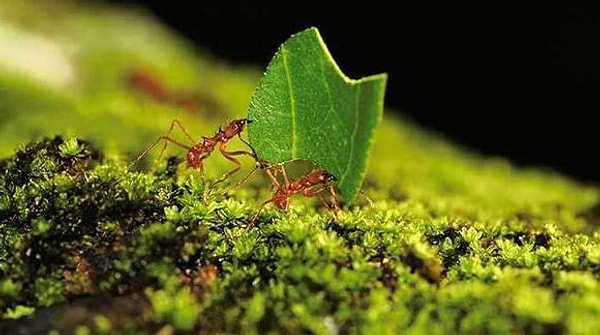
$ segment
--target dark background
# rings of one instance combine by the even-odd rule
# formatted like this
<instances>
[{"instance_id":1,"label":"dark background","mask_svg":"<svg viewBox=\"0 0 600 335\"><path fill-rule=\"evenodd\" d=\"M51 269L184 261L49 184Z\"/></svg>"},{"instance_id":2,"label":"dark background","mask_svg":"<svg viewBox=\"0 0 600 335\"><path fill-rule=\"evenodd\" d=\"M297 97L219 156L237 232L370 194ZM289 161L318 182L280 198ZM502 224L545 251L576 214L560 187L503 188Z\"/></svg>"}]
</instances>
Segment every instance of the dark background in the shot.
<instances>
[{"instance_id":1,"label":"dark background","mask_svg":"<svg viewBox=\"0 0 600 335\"><path fill-rule=\"evenodd\" d=\"M489 6L446 5L383 4L378 1L359 1L352 5L345 4L342 9L326 9L327 2L287 1L272 5L247 4L224 1L198 2L197 9L189 4L141 1L117 1L145 6L165 23L215 55L230 61L265 67L278 46L292 34L311 26L318 27L332 54L344 72L352 78L383 72L389 73L386 106L402 112L423 126L443 134L455 142L487 155L504 156L522 166L546 166L585 182L600 182L600 162L596 150L598 124L595 117L600 107L600 13L591 9L553 5Z\"/></svg>"}]
</instances>

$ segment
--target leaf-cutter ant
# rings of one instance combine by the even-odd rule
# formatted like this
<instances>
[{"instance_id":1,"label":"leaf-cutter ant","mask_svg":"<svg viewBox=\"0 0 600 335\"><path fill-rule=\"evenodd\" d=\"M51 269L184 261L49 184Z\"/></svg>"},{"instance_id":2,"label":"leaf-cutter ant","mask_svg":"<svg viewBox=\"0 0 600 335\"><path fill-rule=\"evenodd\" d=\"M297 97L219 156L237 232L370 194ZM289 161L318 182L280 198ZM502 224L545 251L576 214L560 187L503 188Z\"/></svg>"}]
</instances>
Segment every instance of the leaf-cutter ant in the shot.
<instances>
[{"instance_id":1,"label":"leaf-cutter ant","mask_svg":"<svg viewBox=\"0 0 600 335\"><path fill-rule=\"evenodd\" d=\"M203 179L204 177L204 160L211 155L217 146L223 156L237 166L223 175L215 184L223 181L240 170L241 164L235 156L244 155L248 155L256 159L256 155L252 146L241 137L241 133L247 124L252 121L244 118L231 121L224 129L220 127L213 137L209 137L203 136L201 141L196 141L178 119L174 120L171 124L166 134L160 137L151 145L144 150L134 161L131 165L135 164L157 145L160 141L164 141L164 145L161 151L160 156L164 153L169 142L174 144L187 150L186 160L188 167L201 171ZM252 150L252 152L242 150L236 151L227 151L227 142L236 136ZM176 125L194 145L188 145L183 143L171 137L171 134Z\"/></svg>"},{"instance_id":2,"label":"leaf-cutter ant","mask_svg":"<svg viewBox=\"0 0 600 335\"><path fill-rule=\"evenodd\" d=\"M289 198L296 194L301 194L306 197L311 197L318 196L332 212L335 217L339 207L338 198L334 188L335 176L322 169L313 170L296 180L290 180L286 174L285 167L281 164L266 166L266 162L258 159L259 167L263 168L273 185L275 190L271 198L262 203L256 213L249 222L248 229L252 226L265 206L270 203L274 203L277 208L283 211L288 209L289 202ZM329 203L323 196L323 192L328 192L330 196ZM278 172L282 175L283 183L280 183L277 179Z\"/></svg>"},{"instance_id":3,"label":"leaf-cutter ant","mask_svg":"<svg viewBox=\"0 0 600 335\"><path fill-rule=\"evenodd\" d=\"M190 93L171 90L161 79L149 71L142 69L134 69L129 72L128 80L129 86L136 91L157 101L174 105L192 112L198 110L199 106L194 96Z\"/></svg>"}]
</instances>

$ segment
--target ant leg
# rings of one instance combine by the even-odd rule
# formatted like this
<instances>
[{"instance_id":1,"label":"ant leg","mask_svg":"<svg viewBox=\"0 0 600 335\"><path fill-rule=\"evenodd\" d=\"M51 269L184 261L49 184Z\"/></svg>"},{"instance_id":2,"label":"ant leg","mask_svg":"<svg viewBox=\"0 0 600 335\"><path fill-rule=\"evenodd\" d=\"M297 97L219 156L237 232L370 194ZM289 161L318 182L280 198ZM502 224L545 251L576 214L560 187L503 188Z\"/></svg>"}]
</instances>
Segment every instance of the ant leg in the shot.
<instances>
[{"instance_id":1,"label":"ant leg","mask_svg":"<svg viewBox=\"0 0 600 335\"><path fill-rule=\"evenodd\" d=\"M130 167L131 167L136 164L154 148L161 140L165 142L165 149L167 144L168 143L170 142L176 145L185 149L189 150L192 148L191 147L180 142L170 137L165 135L166 136L161 136L152 144L145 149L129 166ZM161 156L164 151L164 148L161 152Z\"/></svg>"},{"instance_id":2,"label":"ant leg","mask_svg":"<svg viewBox=\"0 0 600 335\"><path fill-rule=\"evenodd\" d=\"M245 183L259 168L266 171L269 168L268 163L264 160L260 158L256 157L254 157L256 161L256 164L254 168L243 178L234 185L233 188L234 189Z\"/></svg>"},{"instance_id":3,"label":"ant leg","mask_svg":"<svg viewBox=\"0 0 600 335\"><path fill-rule=\"evenodd\" d=\"M130 165L130 167L136 164L145 156L162 140L165 142L160 154L159 157L162 157L169 141L190 151L191 147L180 142L171 137L171 134L176 125L181 130L192 143L196 143L195 139L193 138L187 130L182 124L179 119L174 119L171 123L165 135L161 136L151 145L146 148Z\"/></svg>"},{"instance_id":4,"label":"ant leg","mask_svg":"<svg viewBox=\"0 0 600 335\"><path fill-rule=\"evenodd\" d=\"M367 195L363 190L359 190L359 194L364 197L367 202L368 202L370 207L374 207L375 205L372 199L369 197Z\"/></svg>"},{"instance_id":5,"label":"ant leg","mask_svg":"<svg viewBox=\"0 0 600 335\"><path fill-rule=\"evenodd\" d=\"M202 183L202 190L203 188L202 195L202 201L204 204L204 205L208 206L208 199L207 201L209 194L209 187L207 187L206 179L203 165L200 165L199 171L200 169L200 175Z\"/></svg>"},{"instance_id":6,"label":"ant leg","mask_svg":"<svg viewBox=\"0 0 600 335\"><path fill-rule=\"evenodd\" d=\"M283 176L284 181L286 185L289 185L290 183L284 166L282 165L280 165L280 169Z\"/></svg>"},{"instance_id":7,"label":"ant leg","mask_svg":"<svg viewBox=\"0 0 600 335\"><path fill-rule=\"evenodd\" d=\"M308 188L303 191L303 195L306 197L311 197L318 196L320 199L332 213L335 219L337 220L337 212L339 211L339 207L337 195L332 185L327 185L315 190ZM327 190L331 196L329 202L324 199L322 193Z\"/></svg>"},{"instance_id":8,"label":"ant leg","mask_svg":"<svg viewBox=\"0 0 600 335\"><path fill-rule=\"evenodd\" d=\"M234 185L233 186L232 188L235 189L243 184L258 170L260 166L255 166L250 172Z\"/></svg>"},{"instance_id":9,"label":"ant leg","mask_svg":"<svg viewBox=\"0 0 600 335\"><path fill-rule=\"evenodd\" d=\"M265 171L268 177L271 181L275 189L280 189L282 188L280 184L276 178L276 174L274 174L271 170L271 168L275 168L273 167L268 167ZM274 166L276 167L278 166Z\"/></svg>"},{"instance_id":10,"label":"ant leg","mask_svg":"<svg viewBox=\"0 0 600 335\"><path fill-rule=\"evenodd\" d=\"M254 157L252 153L245 151L234 151L230 152L225 150L226 143L224 142L218 147L224 157L236 165L236 167L230 171L225 174L220 178L213 183L216 184L222 182L240 170L242 165L234 156L243 155L248 155Z\"/></svg>"},{"instance_id":11,"label":"ant leg","mask_svg":"<svg viewBox=\"0 0 600 335\"><path fill-rule=\"evenodd\" d=\"M171 122L170 128L169 126L167 133L166 132L165 137L169 137L173 130L175 126L179 126L178 127L185 135L190 141L192 143L198 143L191 135L183 125L179 119L176 119ZM163 147L159 156L159 158L162 157L167 146L167 142L166 141Z\"/></svg>"},{"instance_id":12,"label":"ant leg","mask_svg":"<svg viewBox=\"0 0 600 335\"><path fill-rule=\"evenodd\" d=\"M223 176L215 181L214 181L213 185L215 185L224 181L237 172L241 169L241 164L237 159L233 157L235 155L225 155L224 153L224 157L236 165L236 167L223 175Z\"/></svg>"},{"instance_id":13,"label":"ant leg","mask_svg":"<svg viewBox=\"0 0 600 335\"><path fill-rule=\"evenodd\" d=\"M275 164L277 165L272 165L268 167L267 168L267 173L271 180L274 181L274 186L275 184L277 188L281 188L280 184L277 182L275 177L278 171L282 174L284 181L284 185L289 185L290 183L289 179L285 170L285 168L283 164Z\"/></svg>"},{"instance_id":14,"label":"ant leg","mask_svg":"<svg viewBox=\"0 0 600 335\"><path fill-rule=\"evenodd\" d=\"M337 194L333 185L329 185L327 188L331 197L331 202L333 206L334 213L336 213L340 210L338 198Z\"/></svg>"},{"instance_id":15,"label":"ant leg","mask_svg":"<svg viewBox=\"0 0 600 335\"><path fill-rule=\"evenodd\" d=\"M281 189L281 186L274 173L270 170L274 168L275 167L271 166L264 169L268 177L271 181L275 189L275 191L270 199L269 199L262 203L256 213L252 218L249 223L247 230L251 228L258 217L260 213L266 205L270 203L275 201L277 193L277 190ZM264 165L260 164L259 166L260 168Z\"/></svg>"},{"instance_id":16,"label":"ant leg","mask_svg":"<svg viewBox=\"0 0 600 335\"><path fill-rule=\"evenodd\" d=\"M196 143L198 143L197 142L189 132L183 125L179 119L174 119L171 124L167 134L171 134L170 133L173 129L176 124L179 128L186 136L191 142Z\"/></svg>"},{"instance_id":17,"label":"ant leg","mask_svg":"<svg viewBox=\"0 0 600 335\"><path fill-rule=\"evenodd\" d=\"M241 141L249 147L252 152L251 156L252 155L257 161L259 159L257 154L255 150L252 145L241 137L241 133L238 133L238 137L240 140Z\"/></svg>"},{"instance_id":18,"label":"ant leg","mask_svg":"<svg viewBox=\"0 0 600 335\"><path fill-rule=\"evenodd\" d=\"M247 228L246 226L246 230L249 230L254 224L259 215L262 211L266 205L274 201L275 199L275 193L271 198L262 203L257 211L254 215L249 222Z\"/></svg>"},{"instance_id":19,"label":"ant leg","mask_svg":"<svg viewBox=\"0 0 600 335\"><path fill-rule=\"evenodd\" d=\"M255 157L256 161L256 165L255 166L246 176L236 183L233 187L233 189L235 189L245 183L258 169L262 169L266 171L268 168L268 163L265 161L257 157ZM273 177L272 174L270 178ZM273 179L270 180L273 181Z\"/></svg>"},{"instance_id":20,"label":"ant leg","mask_svg":"<svg viewBox=\"0 0 600 335\"><path fill-rule=\"evenodd\" d=\"M322 194L322 192L317 193L317 195L320 199L327 207L332 215L334 220L337 224L338 221L337 214L338 209L337 204L337 200L333 199L332 199L331 203L325 200L325 199Z\"/></svg>"}]
</instances>

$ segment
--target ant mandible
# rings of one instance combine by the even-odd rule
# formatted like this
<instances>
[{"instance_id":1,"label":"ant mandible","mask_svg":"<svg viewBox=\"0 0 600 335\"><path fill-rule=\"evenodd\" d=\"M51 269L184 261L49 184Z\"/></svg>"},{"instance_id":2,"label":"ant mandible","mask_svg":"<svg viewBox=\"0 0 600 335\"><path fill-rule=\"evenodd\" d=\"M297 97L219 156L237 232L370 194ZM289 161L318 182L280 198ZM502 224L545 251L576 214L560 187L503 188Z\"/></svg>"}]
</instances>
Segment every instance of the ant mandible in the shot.
<instances>
[{"instance_id":1,"label":"ant mandible","mask_svg":"<svg viewBox=\"0 0 600 335\"><path fill-rule=\"evenodd\" d=\"M287 174L283 165L279 164L266 167L265 170L275 189L274 193L269 199L262 203L256 213L250 221L248 228L252 226L265 206L270 203L274 203L281 211L287 210L289 203L289 198L296 194L301 194L307 197L311 197L318 196L333 212L334 218L339 209L338 198L333 184L336 180L335 176L322 169L314 170L303 176L297 180L289 180ZM328 191L331 197L329 202L326 201L322 193ZM277 173L281 173L283 178L283 186L276 178ZM262 168L265 166L266 162L258 161Z\"/></svg>"},{"instance_id":2,"label":"ant mandible","mask_svg":"<svg viewBox=\"0 0 600 335\"><path fill-rule=\"evenodd\" d=\"M217 145L221 153L225 158L237 166L225 174L214 183L216 184L221 182L240 170L241 164L235 156L246 155L256 158L253 147L241 137L241 133L246 125L252 121L244 118L231 121L224 130L220 127L213 137L202 136L202 141L196 141L177 118L171 124L166 134L160 137L151 145L144 150L134 161L131 165L135 164L157 145L161 141L165 141L160 156L164 153L169 142L188 150L187 151L186 159L188 167L202 171L202 178L204 178L204 160L211 155ZM252 150L252 152L242 150L238 151L227 151L227 145L228 141L235 137L236 136ZM187 145L171 137L171 133L176 125L194 145Z\"/></svg>"}]
</instances>

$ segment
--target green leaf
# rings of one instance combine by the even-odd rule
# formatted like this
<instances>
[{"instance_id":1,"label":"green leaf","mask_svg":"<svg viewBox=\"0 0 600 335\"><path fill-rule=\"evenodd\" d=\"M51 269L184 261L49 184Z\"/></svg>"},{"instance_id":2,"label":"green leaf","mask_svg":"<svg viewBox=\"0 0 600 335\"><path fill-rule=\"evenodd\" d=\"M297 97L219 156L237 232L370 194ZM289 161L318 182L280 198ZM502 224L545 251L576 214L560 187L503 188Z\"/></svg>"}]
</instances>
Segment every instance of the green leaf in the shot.
<instances>
[{"instance_id":1,"label":"green leaf","mask_svg":"<svg viewBox=\"0 0 600 335\"><path fill-rule=\"evenodd\" d=\"M296 160L309 160L336 176L337 184L343 199L350 201L357 195L366 173L367 162L375 131L382 118L385 87L387 74L380 74L353 80L345 76L335 62L316 28L310 28L292 36L280 46L267 68L265 75L252 96L247 117L253 122L248 125L249 139L258 156L273 164Z\"/></svg>"}]
</instances>

